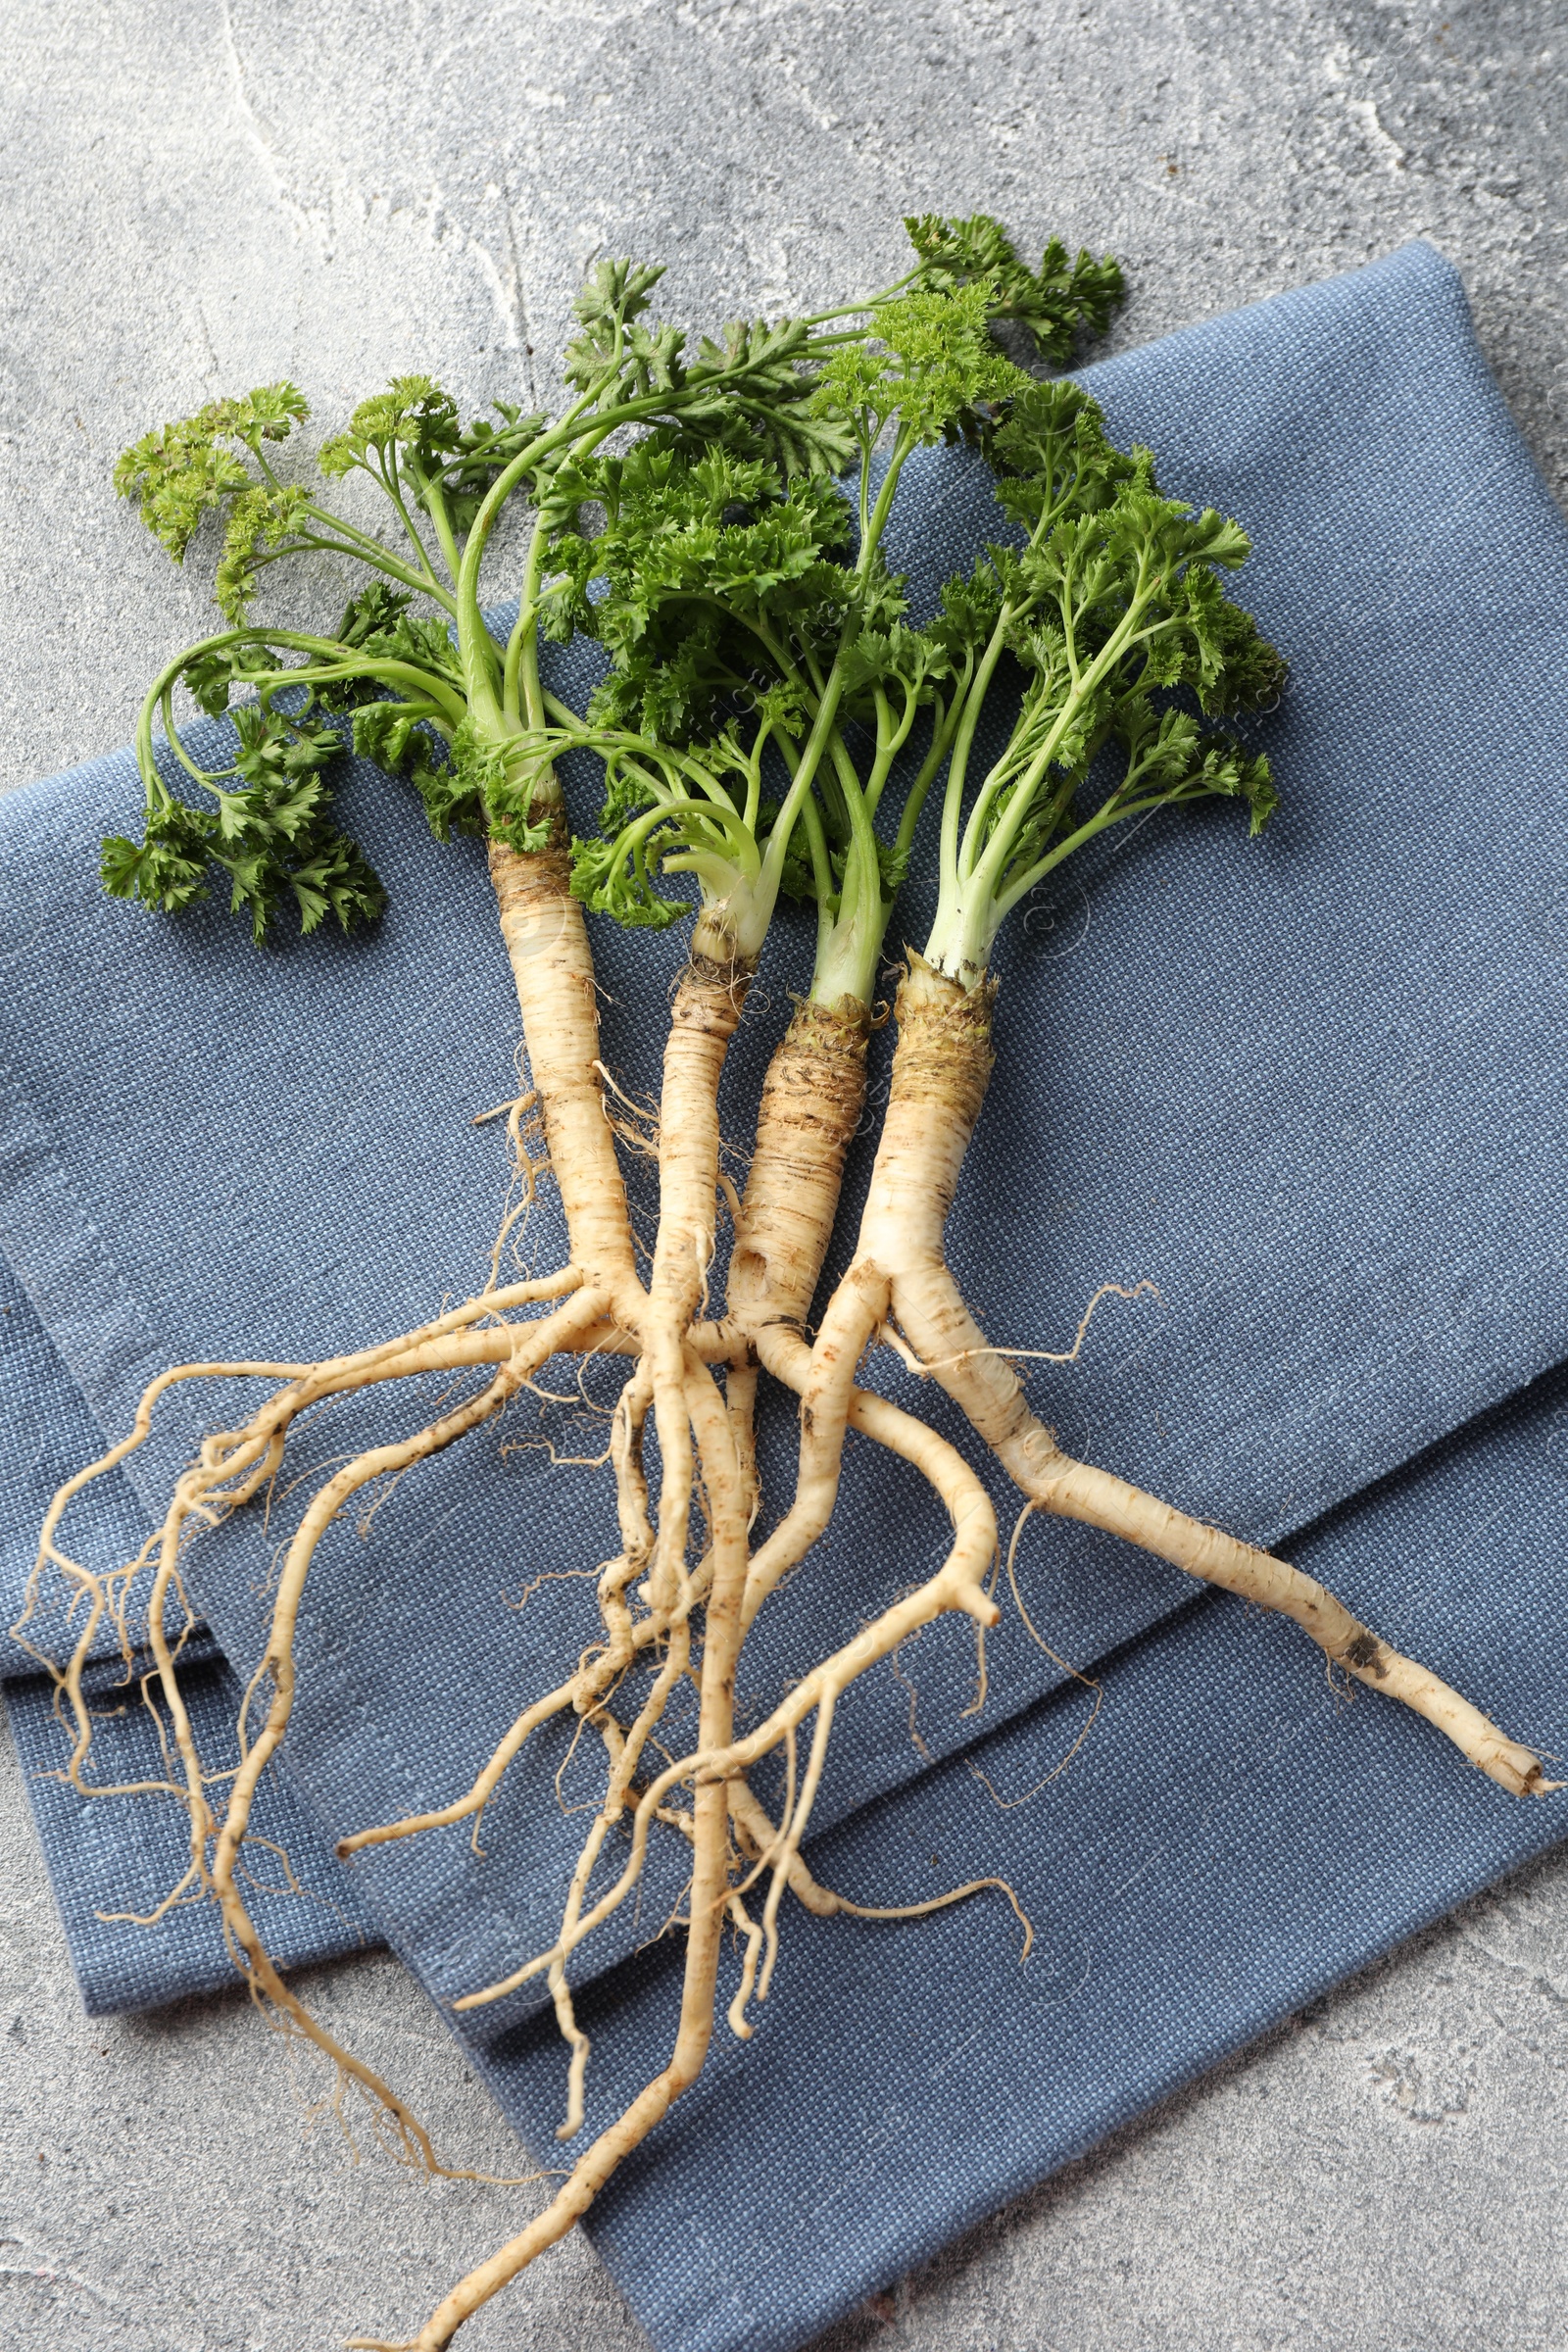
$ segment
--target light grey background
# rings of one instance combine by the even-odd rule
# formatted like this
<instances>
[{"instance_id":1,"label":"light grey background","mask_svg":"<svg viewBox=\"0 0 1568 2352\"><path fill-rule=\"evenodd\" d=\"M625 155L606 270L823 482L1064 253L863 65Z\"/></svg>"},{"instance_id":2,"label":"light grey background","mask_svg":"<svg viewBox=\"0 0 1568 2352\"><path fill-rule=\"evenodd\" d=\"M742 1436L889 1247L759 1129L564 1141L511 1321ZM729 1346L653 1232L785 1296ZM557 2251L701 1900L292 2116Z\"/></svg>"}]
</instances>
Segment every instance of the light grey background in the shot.
<instances>
[{"instance_id":1,"label":"light grey background","mask_svg":"<svg viewBox=\"0 0 1568 2352\"><path fill-rule=\"evenodd\" d=\"M219 392L292 373L327 428L393 368L438 371L466 400L548 397L572 291L591 254L628 251L668 261L667 310L704 320L832 298L892 272L905 210L998 210L1032 243L1050 229L1122 256L1134 290L1115 336L1130 343L1429 235L1460 266L1502 388L1559 496L1568 484L1568 12L1545 4L1225 7L1216 0L454 0L10 1L0 139L0 782L12 783L122 743L152 671L205 623L207 568L176 575L110 494L109 466L126 439ZM1550 1862L1481 1901L847 2322L818 2352L1563 2352L1568 2345L1568 1863ZM80 2018L14 1760L7 1761L0 1814L0 2340L65 2352L322 2352L353 2328L411 2328L452 2278L515 2226L519 2192L412 2180L372 2158L354 2170L331 2127L307 2128L284 2054L238 1996L118 2024ZM331 2024L411 2095L458 2160L507 2172L517 2153L427 2005L388 1960L331 1971L309 1988ZM633 2352L642 2340L585 2244L553 2255L462 2337L473 2351Z\"/></svg>"}]
</instances>

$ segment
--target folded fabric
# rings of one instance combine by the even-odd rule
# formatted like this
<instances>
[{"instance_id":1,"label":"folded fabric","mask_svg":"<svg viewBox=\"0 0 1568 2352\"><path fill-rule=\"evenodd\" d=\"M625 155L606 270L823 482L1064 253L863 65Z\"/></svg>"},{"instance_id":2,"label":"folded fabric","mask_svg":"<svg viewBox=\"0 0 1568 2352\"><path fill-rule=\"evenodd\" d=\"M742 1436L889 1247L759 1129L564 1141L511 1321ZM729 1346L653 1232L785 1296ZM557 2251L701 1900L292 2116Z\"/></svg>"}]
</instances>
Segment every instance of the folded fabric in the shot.
<instances>
[{"instance_id":1,"label":"folded fabric","mask_svg":"<svg viewBox=\"0 0 1568 2352\"><path fill-rule=\"evenodd\" d=\"M83 1688L108 1736L115 1771L106 1776L95 1757L81 1778L151 1785L133 1798L90 1798L69 1780L69 1717L37 1659L68 1655L77 1627L51 1582L8 1653L7 1709L83 2003L89 2014L151 2006L232 1980L233 1969L215 1909L196 1893L161 1909L184 1877L189 1858L188 1817L167 1788L170 1768L159 1719L139 1696L145 1654L122 1656L113 1626L105 1627ZM0 1258L0 1610L8 1627L24 1614L43 1516L60 1484L103 1451L104 1440L8 1264ZM380 1941L363 1914L350 1874L336 1864L327 1835L289 1777L273 1775L262 1788L248 1890L269 1948L289 1965L333 1958ZM182 1684L201 1750L216 1770L233 1759L241 1690L212 1638L198 1630L184 1644ZM147 1515L122 1475L112 1474L85 1491L69 1538L81 1556L134 1558L148 1531Z\"/></svg>"},{"instance_id":2,"label":"folded fabric","mask_svg":"<svg viewBox=\"0 0 1568 2352\"><path fill-rule=\"evenodd\" d=\"M1359 1610L1529 1740L1559 1730L1552 1552L1501 1520L1413 1568L1399 1548L1467 1514L1504 1442L1495 1429L1367 1491L1568 1354L1555 1180L1561 1154L1559 891L1540 837L1555 818L1567 686L1553 655L1568 539L1477 353L1454 273L1420 247L1087 371L1116 432L1153 444L1165 489L1237 513L1255 537L1245 596L1296 663L1282 709L1260 725L1287 806L1261 845L1213 816L1146 828L1030 915L1004 962L999 1065L950 1235L956 1267L997 1341L1058 1347L1102 1280L1153 1278L1159 1301L1098 1324L1083 1362L1037 1381L1065 1444L1256 1540L1277 1543L1361 1496L1298 1553ZM1082 1696L1011 1623L992 1644L987 1744L970 1756L973 1649L945 1630L846 1702L818 1820L820 1867L906 1890L924 1847L952 1874L1006 1866L1051 1916L1115 1919L1115 1945L1040 2026L1041 1960L1012 1983L1005 1930L979 1907L881 1940L799 1921L759 2038L716 2069L611 2197L597 2233L659 2345L795 2343L856 2294L1343 1971L1568 1826L1477 1784L1427 1729L1373 1701L1340 1709L1299 1635L1204 1600L1174 1570L1056 1525L1026 1538L1029 1606L1062 1655L1106 1668L1107 1716L1067 1778L1016 1812L998 1811L967 1765L1008 1793L1040 1777ZM477 858L432 849L395 787L355 762L339 797L394 894L375 939L251 954L216 909L165 926L94 895L96 838L132 820L134 766L122 756L0 805L7 1095L0 1148L0 1237L30 1312L5 1324L54 1355L58 1408L117 1436L150 1376L180 1356L314 1356L398 1330L481 1279L506 1184L495 1134L468 1121L512 1090L516 1022ZM292 1775L331 1836L449 1799L593 1618L587 1584L531 1580L616 1548L607 1473L556 1462L598 1453L614 1374L600 1368L581 1405L517 1412L322 1544L304 1615ZM503 1972L549 1938L578 1838L566 1740L540 1736L487 1811L482 1861L459 1830L361 1857L358 1901L441 2000ZM857 1447L832 1537L760 1619L740 1692L751 1711L940 1554L938 1517L905 1479ZM607 1061L630 1091L656 1087L669 952L597 927ZM69 1544L135 1548L197 1427L234 1422L240 1383L174 1406ZM237 1522L192 1550L191 1584L221 1649L247 1675L261 1653L271 1533ZM998 525L976 462L938 452L899 555L922 599ZM509 2111L535 2135L560 2068L527 1993L462 2023ZM657 2060L667 1962L656 1950L603 1979L602 2101ZM732 1057L725 1123L738 1140L804 956L785 925ZM1203 1901L1121 1857L1189 1850L1212 1774L1229 1792ZM429 1395L335 1410L304 1458L325 1460L424 1416ZM1326 1906L1298 1886L1336 1819L1377 1867L1340 1872ZM587 1964L625 1959L681 1877L670 1863ZM44 1830L58 1884L87 1879L73 1816ZM788 1493L790 1413L775 1406L765 1453L769 1496ZM763 2205L812 2242L808 2262L758 2234ZM547 1194L527 1237L541 1266L562 1247ZM985 1953L972 2021L956 2025L951 1997ZM123 1997L145 1998L149 1963L125 1947ZM807 2182L854 2181L855 2223ZM841 1235L851 1234L871 1139L852 1172ZM84 1433L50 1419L49 1469ZM1534 1461L1534 1396L1508 1441ZM906 928L917 939L931 885L914 876ZM1518 1466L1501 1507L1531 1510Z\"/></svg>"},{"instance_id":3,"label":"folded fabric","mask_svg":"<svg viewBox=\"0 0 1568 2352\"><path fill-rule=\"evenodd\" d=\"M1010 1880L1036 1932L1030 1955L1000 1896L892 1929L792 1917L775 1989L748 2045L719 2033L703 2078L595 2207L590 2233L660 2352L789 2352L956 2234L1564 1833L1562 1798L1522 1805L1464 1769L1403 1709L1335 1691L1291 1627L1213 1594L1184 1608L1102 1668L1102 1712L1064 1778L1037 1786L1074 1745L1088 1709L1084 1692L1066 1690L809 1846L811 1870L858 1900L895 1904L970 1872ZM1335 1514L1297 1552L1311 1574L1378 1598L1440 1670L1480 1682L1509 1719L1561 1727L1568 1575L1561 1539L1568 1379L1561 1371ZM594 2039L587 2127L602 2127L667 2058L680 1955L662 1944L586 1988L577 2015ZM486 2079L528 2143L543 2152L562 2111L564 2064L552 2020L536 2018L487 2052Z\"/></svg>"},{"instance_id":4,"label":"folded fabric","mask_svg":"<svg viewBox=\"0 0 1568 2352\"><path fill-rule=\"evenodd\" d=\"M196 1889L177 1894L190 1858L187 1816L165 1791L170 1763L153 1715L121 1690L94 1690L93 1704L114 1710L116 1778L144 1787L140 1794L89 1798L79 1793L62 1774L66 1743L48 1681L34 1676L6 1685L7 1709L84 2005L89 2015L151 2007L236 1982L215 1908ZM378 1945L382 1939L361 1911L353 1880L335 1861L329 1840L287 1777L275 1776L261 1793L243 1880L247 1902L270 1952L285 1968L329 1960ZM185 1666L180 1688L201 1751L216 1769L236 1761L235 1729L242 1690L220 1656L210 1654Z\"/></svg>"}]
</instances>

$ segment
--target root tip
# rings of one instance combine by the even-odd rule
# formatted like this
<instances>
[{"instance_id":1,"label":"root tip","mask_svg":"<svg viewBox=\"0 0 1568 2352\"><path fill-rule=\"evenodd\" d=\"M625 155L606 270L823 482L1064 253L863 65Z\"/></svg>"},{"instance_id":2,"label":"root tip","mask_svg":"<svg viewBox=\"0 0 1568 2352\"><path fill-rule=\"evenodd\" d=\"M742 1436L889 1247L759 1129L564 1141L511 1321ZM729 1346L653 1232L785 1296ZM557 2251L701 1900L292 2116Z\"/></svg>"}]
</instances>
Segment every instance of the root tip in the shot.
<instances>
[{"instance_id":1,"label":"root tip","mask_svg":"<svg viewBox=\"0 0 1568 2352\"><path fill-rule=\"evenodd\" d=\"M1484 1753L1476 1759L1481 1770L1507 1792L1518 1797L1544 1796L1568 1787L1567 1782L1545 1779L1544 1762L1528 1750L1510 1744L1488 1755Z\"/></svg>"}]
</instances>

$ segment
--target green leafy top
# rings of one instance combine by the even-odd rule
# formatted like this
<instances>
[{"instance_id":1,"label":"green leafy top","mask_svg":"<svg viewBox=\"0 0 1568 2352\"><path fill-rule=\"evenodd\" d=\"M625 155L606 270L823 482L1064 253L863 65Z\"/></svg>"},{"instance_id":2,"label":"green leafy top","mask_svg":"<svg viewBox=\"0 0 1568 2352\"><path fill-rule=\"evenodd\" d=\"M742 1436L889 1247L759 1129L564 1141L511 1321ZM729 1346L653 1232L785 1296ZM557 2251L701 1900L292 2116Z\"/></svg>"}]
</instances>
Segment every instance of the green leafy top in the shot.
<instances>
[{"instance_id":1,"label":"green leafy top","mask_svg":"<svg viewBox=\"0 0 1568 2352\"><path fill-rule=\"evenodd\" d=\"M431 515L446 553L449 539L454 548L466 536L483 499L504 467L542 435L550 421L546 412L523 413L519 404L494 402L498 424L482 416L462 427L457 403L431 377L409 375L393 378L386 390L358 405L346 429L322 444L317 458L320 472L330 480L357 470L365 471L400 510L405 506L405 484L413 491L413 504Z\"/></svg>"},{"instance_id":2,"label":"green leafy top","mask_svg":"<svg viewBox=\"0 0 1568 2352\"><path fill-rule=\"evenodd\" d=\"M917 287L876 312L874 341L858 343L836 354L825 367L812 404L824 413L841 412L853 420L862 446L875 442L895 413L909 445L936 443L956 422L984 405L1000 404L1023 389L1032 380L1004 357L990 332L998 298L996 279L985 275L970 282Z\"/></svg>"},{"instance_id":3,"label":"green leafy top","mask_svg":"<svg viewBox=\"0 0 1568 2352\"><path fill-rule=\"evenodd\" d=\"M935 967L970 985L985 971L997 931L1008 911L1057 864L1111 825L1135 814L1222 795L1245 803L1255 835L1278 803L1267 760L1200 721L1264 706L1280 694L1286 665L1248 613L1225 595L1219 575L1245 563L1250 543L1236 522L1160 496L1150 452L1117 453L1106 437L1098 406L1076 385L1035 386L995 438L999 458L1019 467L998 483L998 499L1028 532L1023 548L989 551L996 613L975 675L982 696L1006 653L1024 668L1024 694L1009 740L963 815L966 771L978 704L974 697L960 723L945 795L939 908L925 954ZM1087 812L1081 804L1100 754L1116 751L1121 773Z\"/></svg>"},{"instance_id":4,"label":"green leafy top","mask_svg":"<svg viewBox=\"0 0 1568 2352\"><path fill-rule=\"evenodd\" d=\"M997 224L918 222L916 265L897 284L858 304L805 319L740 321L698 343L648 317L658 269L602 262L576 302L580 330L565 358L568 404L555 418L503 402L464 426L452 396L431 376L405 374L361 404L306 468L283 480L270 454L309 414L292 384L267 385L148 435L121 459L115 481L177 562L209 513L223 523L216 596L229 627L177 656L150 690L136 735L148 815L143 840L105 844L105 887L168 910L189 904L217 871L258 937L291 897L307 929L330 913L347 925L379 911L380 885L331 821L323 720L351 714L355 745L416 785L437 833L488 829L525 848L543 841L561 820L552 759L564 736L539 683L540 634L613 624L616 687L572 720L572 741L620 758L628 730L662 753L723 737L722 693L775 711L769 741L793 743L809 775L795 794L833 817L839 786L809 780L847 767L838 706L878 720L876 665L925 696L946 654L935 640L915 658L876 551L906 451L1021 382L989 335L993 318L1028 316L1057 336L1103 314L1111 282L1054 263L1030 274ZM350 564L364 582L332 634L280 631L252 617L269 568L302 553ZM503 646L479 610L479 565L497 518L514 495L535 510L515 626ZM259 698L230 766L205 771L187 757L173 730L173 692L182 683L216 715L237 688ZM721 686L733 631L788 618L789 662L765 655L746 690ZM334 486L358 472L385 499L389 534L372 533L330 503ZM860 455L859 547L852 553L833 476ZM194 804L175 799L153 752L156 719L199 793ZM869 502L868 439L896 417L896 447L873 513ZM596 555L578 521L587 499L616 514ZM611 462L602 446L630 429L650 439ZM657 543L636 517L664 498ZM660 640L661 625L686 631L678 647Z\"/></svg>"},{"instance_id":5,"label":"green leafy top","mask_svg":"<svg viewBox=\"0 0 1568 2352\"><path fill-rule=\"evenodd\" d=\"M329 822L322 772L343 749L336 731L252 704L234 713L237 745L233 765L209 778L217 809L196 808L170 796L149 811L142 843L117 837L104 842L102 876L107 890L175 912L204 895L210 865L228 875L233 908L248 910L258 946L281 900L291 899L307 934L330 914L346 929L381 913L386 895L359 849Z\"/></svg>"},{"instance_id":6,"label":"green leafy top","mask_svg":"<svg viewBox=\"0 0 1568 2352\"><path fill-rule=\"evenodd\" d=\"M1098 262L1084 249L1070 266L1065 247L1054 236L1048 241L1038 271L1030 271L997 220L979 215L962 221L930 215L906 220L905 226L922 262L927 278L965 285L981 280L992 287L992 318L1015 322L1028 329L1045 359L1066 366L1082 334L1102 334L1125 293L1121 267L1108 255Z\"/></svg>"},{"instance_id":7,"label":"green leafy top","mask_svg":"<svg viewBox=\"0 0 1568 2352\"><path fill-rule=\"evenodd\" d=\"M569 714L553 707L552 750L589 739L607 767L600 836L574 844L573 888L588 905L626 925L662 927L691 909L661 891L659 874L694 875L704 903L696 945L706 953L756 956L780 891L816 900L819 919L818 984L833 997L866 994L892 890L908 849L876 837L874 823L885 783L916 716L949 672L945 657L905 624L902 583L888 576L871 546L855 547L854 511L840 488L717 449L694 456L674 431L582 467L573 486L604 517L597 533L564 527L552 548L554 627L595 634L612 661L578 733ZM856 762L840 719L853 711L871 722L871 759Z\"/></svg>"},{"instance_id":8,"label":"green leafy top","mask_svg":"<svg viewBox=\"0 0 1568 2352\"><path fill-rule=\"evenodd\" d=\"M260 461L262 441L279 442L310 415L305 398L290 382L256 388L242 398L211 402L194 416L151 431L121 456L113 472L116 491L134 500L143 520L177 563L182 563L190 540L204 514L219 509L227 496L250 489L254 479L232 444L238 441Z\"/></svg>"},{"instance_id":9,"label":"green leafy top","mask_svg":"<svg viewBox=\"0 0 1568 2352\"><path fill-rule=\"evenodd\" d=\"M978 402L1019 402L1036 388L990 338L988 283L919 285L877 308L872 338L839 349L824 367L810 405L847 430L860 457L855 508L836 486L714 446L698 453L684 419L621 456L600 458L557 476L557 492L575 506L552 540L546 626L597 635L613 664L588 714L604 731L623 731L606 760L611 782L597 841L577 844L574 886L590 905L625 923L662 923L681 911L659 892L657 871L695 873L705 895L700 939L722 919L740 954L755 955L781 888L816 900L819 930L813 996L868 996L895 890L906 866L917 813L951 740L996 603L985 584L951 591L929 631L908 626L903 582L888 573L880 546L909 451L937 439ZM884 791L921 710L932 713L931 742L890 839L876 827ZM872 448L889 427L893 446L879 483L873 483ZM763 752L786 783L781 798L763 797Z\"/></svg>"}]
</instances>

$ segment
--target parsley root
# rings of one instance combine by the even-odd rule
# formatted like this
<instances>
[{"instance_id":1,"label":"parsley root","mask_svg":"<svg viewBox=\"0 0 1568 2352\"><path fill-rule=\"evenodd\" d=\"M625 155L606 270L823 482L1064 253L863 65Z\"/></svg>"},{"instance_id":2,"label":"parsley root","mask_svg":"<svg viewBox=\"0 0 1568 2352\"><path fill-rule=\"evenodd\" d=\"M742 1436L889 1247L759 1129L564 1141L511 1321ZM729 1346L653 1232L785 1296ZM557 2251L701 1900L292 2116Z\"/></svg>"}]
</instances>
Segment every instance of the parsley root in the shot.
<instances>
[{"instance_id":1,"label":"parsley root","mask_svg":"<svg viewBox=\"0 0 1568 2352\"><path fill-rule=\"evenodd\" d=\"M177 562L208 513L224 520L217 592L228 627L185 651L154 681L137 727L144 835L104 843L104 887L175 914L220 878L259 941L292 905L302 927L375 919L382 886L331 816L327 774L343 737L419 794L435 836L480 835L521 1022L533 1118L564 1211L567 1262L546 1279L488 1287L424 1326L318 1364L183 1365L150 1386L131 1434L55 1498L38 1554L86 1597L75 1653L56 1669L74 1728L70 1778L92 1795L83 1667L107 1616L134 1669L127 1595L153 1553L146 1646L174 1737L167 1786L189 1817L188 1888L211 1894L252 1991L373 2101L398 2153L440 2171L428 2138L395 2094L307 2014L263 1947L239 1886L256 1789L287 1739L297 1689L294 1632L320 1539L355 1494L473 1436L558 1353L626 1359L611 1435L620 1551L599 1569L592 1634L531 1692L468 1788L405 1819L351 1827L339 1855L472 1822L535 1731L564 1716L604 1747L603 1781L548 1942L456 2001L466 2012L542 1983L568 2052L561 2138L581 2132L591 2049L572 1999L576 1957L640 1889L653 1840L673 1840L688 1871L682 1996L668 2062L580 2156L542 2213L446 2297L409 2352L437 2352L475 2310L567 2230L700 2073L715 2026L725 1927L743 1945L727 2022L743 2039L773 1982L785 1889L818 1915L908 1919L974 1896L1012 1888L978 1878L907 1906L866 1907L817 1881L802 1856L840 1704L858 1678L943 1615L995 1625L996 1510L974 1468L920 1418L858 1385L862 1357L880 1339L952 1396L1033 1506L1090 1522L1297 1620L1344 1670L1415 1707L1505 1789L1544 1790L1541 1762L1292 1568L1061 1452L965 1306L942 1243L994 1061L993 945L1005 918L1055 866L1127 818L1220 798L1244 806L1255 835L1276 804L1269 762L1214 722L1269 704L1285 664L1221 583L1250 552L1237 524L1161 495L1151 452L1117 450L1083 388L1015 367L993 330L1005 322L1059 364L1120 298L1117 267L1051 245L1032 270L991 220L909 221L914 266L871 298L797 321L736 323L699 346L646 317L659 271L605 262L579 299L563 413L470 421L431 378L400 376L317 452L320 484L282 479L272 456L307 416L293 385L264 387L148 435L122 458L116 480ZM394 1412L409 1380L434 1372L474 1376L425 1426L383 1433L309 1494L278 1569L265 1650L245 1697L240 1761L220 1803L179 1694L188 1543L272 1488L300 1417L328 1398L372 1393ZM854 1428L923 1477L949 1519L948 1556L792 1685L757 1728L736 1736L736 1669L756 1615L830 1528ZM644 1279L617 1151L617 1084L604 1064L589 918L663 933L694 917L672 956L657 1134L660 1222ZM60 1548L62 1515L84 1485L143 1444L159 1398L200 1375L247 1373L278 1384L241 1428L206 1438L142 1560L99 1573ZM898 895L937 786L938 912L900 981L891 1092L853 1262L810 1332L850 1146L863 1114L872 1003ZM964 438L992 465L1004 524L921 623L884 547L917 449ZM720 1164L719 1080L783 899L814 908L814 950L763 1082L743 1198ZM271 564L324 551L368 575L332 633L278 630L252 615ZM800 1399L796 1487L761 1539L755 1409L763 1374ZM480 608L480 567L512 500L531 513L511 625ZM172 726L178 687L217 716L240 691L230 765L200 768ZM550 686L542 641L595 640L606 674L576 707ZM577 754L596 760L605 785L597 828L573 837L560 775ZM357 473L386 500L390 543L339 513L330 486ZM982 715L1007 698L1004 748L971 787ZM663 1744L681 1686L696 1686L698 1733L687 1753ZM747 1775L782 1752L787 1793L776 1820ZM725 1298L711 1298L722 1198L733 1225ZM195 797L177 798L154 746L157 721Z\"/></svg>"},{"instance_id":2,"label":"parsley root","mask_svg":"<svg viewBox=\"0 0 1568 2352\"><path fill-rule=\"evenodd\" d=\"M1409 1705L1446 1735L1472 1763L1515 1795L1549 1790L1541 1762L1431 1673L1391 1649L1310 1578L1062 1452L1028 1406L1015 1368L985 1341L945 1262L942 1237L993 1065L992 948L1005 916L1065 858L1127 817L1218 795L1244 800L1257 833L1276 802L1267 763L1155 697L1185 687L1205 715L1254 707L1277 692L1284 666L1247 615L1222 596L1216 575L1245 562L1249 545L1237 525L1159 496L1149 452L1124 458L1105 441L1096 406L1076 387L1057 383L1019 394L994 447L1006 468L996 495L1029 535L1022 554L993 552L989 566L996 614L955 740L942 813L939 906L923 955L912 955L897 1000L900 1034L887 1113L855 1260L822 1321L806 1399L813 1479L822 1475L822 1402L836 1395L840 1367L881 1333L902 1332L904 1360L947 1389L1034 1504L1123 1536L1192 1574L1292 1617L1348 1673ZM1004 752L967 800L967 765L980 699L1005 649L1026 666L1023 705ZM1100 756L1121 762L1109 791L1096 783Z\"/></svg>"}]
</instances>

